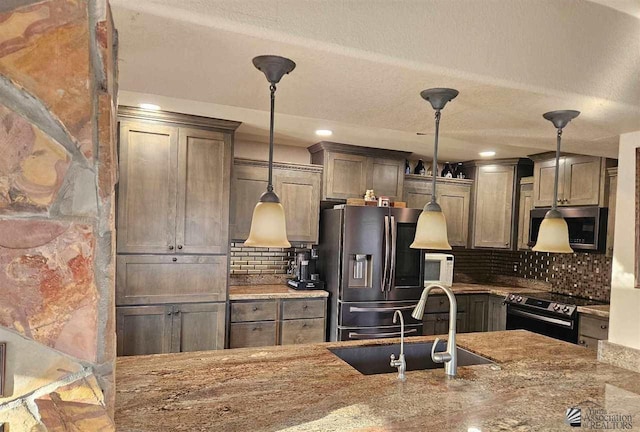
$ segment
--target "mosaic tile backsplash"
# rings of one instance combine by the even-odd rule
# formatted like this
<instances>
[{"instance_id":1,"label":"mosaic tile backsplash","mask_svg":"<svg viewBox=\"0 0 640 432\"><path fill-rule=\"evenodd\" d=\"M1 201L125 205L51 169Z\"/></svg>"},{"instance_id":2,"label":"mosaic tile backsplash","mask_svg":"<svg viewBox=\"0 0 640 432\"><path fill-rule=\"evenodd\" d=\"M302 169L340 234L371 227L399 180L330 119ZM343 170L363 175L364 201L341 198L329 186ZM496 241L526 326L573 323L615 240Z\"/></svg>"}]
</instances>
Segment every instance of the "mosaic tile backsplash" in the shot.
<instances>
[{"instance_id":1,"label":"mosaic tile backsplash","mask_svg":"<svg viewBox=\"0 0 640 432\"><path fill-rule=\"evenodd\" d=\"M560 254L554 254L526 251L468 250L453 251L456 258L455 269L455 280L462 282L495 282L497 278L506 277L517 278L532 281L546 285L552 292L589 298L602 301L609 301L611 280L612 259L602 254L586 253Z\"/></svg>"},{"instance_id":2,"label":"mosaic tile backsplash","mask_svg":"<svg viewBox=\"0 0 640 432\"><path fill-rule=\"evenodd\" d=\"M306 248L306 244L297 244L290 248L259 248L243 247L243 243L240 242L236 243L232 242L230 252L230 275L256 275L279 274L287 274L290 262L294 259L297 250Z\"/></svg>"}]
</instances>

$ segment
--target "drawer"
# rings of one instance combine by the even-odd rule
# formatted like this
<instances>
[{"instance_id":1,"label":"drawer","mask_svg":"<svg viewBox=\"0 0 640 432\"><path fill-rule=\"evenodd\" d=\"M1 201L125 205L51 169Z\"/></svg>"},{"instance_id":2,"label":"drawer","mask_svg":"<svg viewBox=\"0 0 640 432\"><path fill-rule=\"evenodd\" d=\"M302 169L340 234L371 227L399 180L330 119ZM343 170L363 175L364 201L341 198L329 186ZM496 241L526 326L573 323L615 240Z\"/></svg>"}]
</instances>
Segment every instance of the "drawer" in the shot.
<instances>
[{"instance_id":1,"label":"drawer","mask_svg":"<svg viewBox=\"0 0 640 432\"><path fill-rule=\"evenodd\" d=\"M604 319L588 315L589 314L580 314L579 331L580 334L591 338L603 340L608 340L608 319Z\"/></svg>"},{"instance_id":2,"label":"drawer","mask_svg":"<svg viewBox=\"0 0 640 432\"><path fill-rule=\"evenodd\" d=\"M326 304L324 299L306 299L302 300L285 300L282 305L283 311L282 316L284 320L292 319L311 318L324 318L326 313Z\"/></svg>"},{"instance_id":3,"label":"drawer","mask_svg":"<svg viewBox=\"0 0 640 432\"><path fill-rule=\"evenodd\" d=\"M264 321L262 322L256 322L234 323L230 324L230 335L229 344L230 348L256 347L265 346L271 346L276 345L276 321Z\"/></svg>"},{"instance_id":4,"label":"drawer","mask_svg":"<svg viewBox=\"0 0 640 432\"><path fill-rule=\"evenodd\" d=\"M231 302L231 322L260 321L276 320L276 313L277 309L275 300L270 300L268 301L236 302Z\"/></svg>"},{"instance_id":5,"label":"drawer","mask_svg":"<svg viewBox=\"0 0 640 432\"><path fill-rule=\"evenodd\" d=\"M449 303L448 298L444 295L430 295L427 300L425 308L425 313L449 313Z\"/></svg>"},{"instance_id":6,"label":"drawer","mask_svg":"<svg viewBox=\"0 0 640 432\"><path fill-rule=\"evenodd\" d=\"M582 335L580 335L578 341L579 345L591 350L597 351L598 347L598 339L597 339Z\"/></svg>"},{"instance_id":7,"label":"drawer","mask_svg":"<svg viewBox=\"0 0 640 432\"><path fill-rule=\"evenodd\" d=\"M281 345L300 344L325 342L325 322L324 318L318 318L316 319L303 319L283 321L282 323L281 338Z\"/></svg>"}]
</instances>

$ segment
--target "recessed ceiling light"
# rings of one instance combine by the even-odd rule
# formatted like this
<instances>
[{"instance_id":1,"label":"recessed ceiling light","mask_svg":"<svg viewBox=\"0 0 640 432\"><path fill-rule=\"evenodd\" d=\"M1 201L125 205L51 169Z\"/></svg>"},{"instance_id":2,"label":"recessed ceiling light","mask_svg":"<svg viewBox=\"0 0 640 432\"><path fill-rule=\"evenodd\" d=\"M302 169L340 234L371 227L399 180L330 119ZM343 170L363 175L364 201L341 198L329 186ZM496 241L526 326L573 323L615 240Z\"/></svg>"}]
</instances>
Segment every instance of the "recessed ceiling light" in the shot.
<instances>
[{"instance_id":1,"label":"recessed ceiling light","mask_svg":"<svg viewBox=\"0 0 640 432\"><path fill-rule=\"evenodd\" d=\"M319 129L315 131L315 134L319 136L331 136L333 132L331 130L323 129Z\"/></svg>"},{"instance_id":2,"label":"recessed ceiling light","mask_svg":"<svg viewBox=\"0 0 640 432\"><path fill-rule=\"evenodd\" d=\"M484 151L479 153L479 155L482 157L492 157L496 155L496 152L494 151Z\"/></svg>"},{"instance_id":3,"label":"recessed ceiling light","mask_svg":"<svg viewBox=\"0 0 640 432\"><path fill-rule=\"evenodd\" d=\"M140 106L138 107L149 110L160 110L160 106L155 104L146 103L142 103L138 105Z\"/></svg>"}]
</instances>

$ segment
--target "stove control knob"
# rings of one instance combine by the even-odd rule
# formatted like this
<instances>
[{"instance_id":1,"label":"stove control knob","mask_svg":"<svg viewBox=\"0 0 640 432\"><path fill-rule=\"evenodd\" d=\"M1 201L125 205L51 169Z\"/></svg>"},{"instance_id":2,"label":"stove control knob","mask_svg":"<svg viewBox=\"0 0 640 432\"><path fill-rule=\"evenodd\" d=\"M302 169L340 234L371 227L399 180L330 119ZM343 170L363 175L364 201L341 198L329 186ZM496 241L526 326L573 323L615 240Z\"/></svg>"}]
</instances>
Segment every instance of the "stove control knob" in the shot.
<instances>
[{"instance_id":1,"label":"stove control knob","mask_svg":"<svg viewBox=\"0 0 640 432\"><path fill-rule=\"evenodd\" d=\"M555 311L559 311L561 308L562 307L558 304L555 304L553 307L553 308Z\"/></svg>"},{"instance_id":2,"label":"stove control knob","mask_svg":"<svg viewBox=\"0 0 640 432\"><path fill-rule=\"evenodd\" d=\"M509 300L514 301L516 297L514 294L512 294L509 296Z\"/></svg>"},{"instance_id":3,"label":"stove control knob","mask_svg":"<svg viewBox=\"0 0 640 432\"><path fill-rule=\"evenodd\" d=\"M567 306L565 305L562 309L563 312L565 313L569 313L570 311L570 310L569 306Z\"/></svg>"},{"instance_id":4,"label":"stove control knob","mask_svg":"<svg viewBox=\"0 0 640 432\"><path fill-rule=\"evenodd\" d=\"M518 296L516 300L517 302L521 302L523 299L523 297L522 296Z\"/></svg>"}]
</instances>

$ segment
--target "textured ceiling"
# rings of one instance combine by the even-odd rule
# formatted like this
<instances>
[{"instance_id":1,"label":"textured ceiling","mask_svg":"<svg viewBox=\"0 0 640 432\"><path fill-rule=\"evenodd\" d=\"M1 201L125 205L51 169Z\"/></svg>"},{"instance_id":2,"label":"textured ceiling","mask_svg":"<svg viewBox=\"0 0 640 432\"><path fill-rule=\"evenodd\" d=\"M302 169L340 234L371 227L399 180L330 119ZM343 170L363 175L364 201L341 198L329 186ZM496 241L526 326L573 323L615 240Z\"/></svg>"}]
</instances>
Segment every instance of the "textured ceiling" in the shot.
<instances>
[{"instance_id":1,"label":"textured ceiling","mask_svg":"<svg viewBox=\"0 0 640 432\"><path fill-rule=\"evenodd\" d=\"M277 141L284 144L308 145L319 140L312 132L317 128L333 129L333 141L411 151L424 155L431 154L432 138L416 136L416 131L433 132L433 111L418 95L424 87L457 87L461 95L444 109L441 129L443 158L452 160L473 159L480 150L495 150L499 157L521 156L555 148L555 134L551 125L540 114L553 109L579 109L583 114L566 128L565 150L616 157L618 134L640 129L640 19L593 2L573 0L450 1L299 1L111 0L120 39L120 103L155 102L168 109L244 121L238 132L239 139L266 141L268 122L268 82L251 64L252 57L262 54L277 54L292 58L299 66L277 86Z\"/></svg>"}]
</instances>

